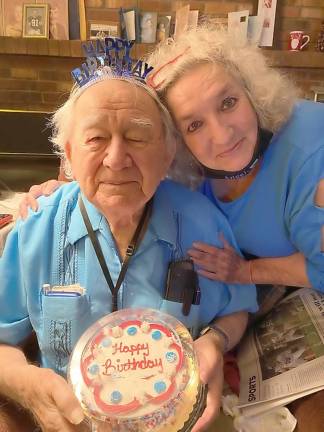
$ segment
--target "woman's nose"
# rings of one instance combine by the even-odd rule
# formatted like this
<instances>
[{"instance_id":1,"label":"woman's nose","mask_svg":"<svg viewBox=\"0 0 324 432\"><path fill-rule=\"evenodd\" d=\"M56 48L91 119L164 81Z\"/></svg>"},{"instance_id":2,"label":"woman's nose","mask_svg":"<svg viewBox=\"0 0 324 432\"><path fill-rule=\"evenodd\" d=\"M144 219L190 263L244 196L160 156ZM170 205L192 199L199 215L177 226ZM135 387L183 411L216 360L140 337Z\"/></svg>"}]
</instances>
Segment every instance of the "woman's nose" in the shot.
<instances>
[{"instance_id":1,"label":"woman's nose","mask_svg":"<svg viewBox=\"0 0 324 432\"><path fill-rule=\"evenodd\" d=\"M230 143L233 136L233 130L232 126L223 121L215 116L209 120L208 125L208 129L209 139L211 143L218 146L225 147Z\"/></svg>"},{"instance_id":2,"label":"woman's nose","mask_svg":"<svg viewBox=\"0 0 324 432\"><path fill-rule=\"evenodd\" d=\"M120 137L112 137L110 142L106 149L105 154L103 161L103 165L108 168L114 171L118 171L131 166L132 162L131 156L129 155L128 150L127 143Z\"/></svg>"}]
</instances>

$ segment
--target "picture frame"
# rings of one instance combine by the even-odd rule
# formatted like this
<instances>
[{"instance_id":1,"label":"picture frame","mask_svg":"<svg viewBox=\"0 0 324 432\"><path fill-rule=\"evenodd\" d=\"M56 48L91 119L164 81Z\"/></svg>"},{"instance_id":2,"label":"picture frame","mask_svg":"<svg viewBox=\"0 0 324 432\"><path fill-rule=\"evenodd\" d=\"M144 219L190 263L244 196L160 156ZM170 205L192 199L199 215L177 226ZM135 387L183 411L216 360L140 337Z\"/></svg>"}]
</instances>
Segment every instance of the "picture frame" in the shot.
<instances>
[{"instance_id":1,"label":"picture frame","mask_svg":"<svg viewBox=\"0 0 324 432\"><path fill-rule=\"evenodd\" d=\"M157 19L157 27L156 38L156 42L161 42L166 39L170 36L170 32L171 16L169 15L167 16L158 16Z\"/></svg>"},{"instance_id":2,"label":"picture frame","mask_svg":"<svg viewBox=\"0 0 324 432\"><path fill-rule=\"evenodd\" d=\"M68 0L35 0L40 4L49 4L49 38L57 40L69 40L69 4Z\"/></svg>"},{"instance_id":3,"label":"picture frame","mask_svg":"<svg viewBox=\"0 0 324 432\"><path fill-rule=\"evenodd\" d=\"M120 37L121 31L120 27L120 23L116 21L106 21L90 20L88 24L88 39L103 39L106 37L110 37L114 38L116 37Z\"/></svg>"},{"instance_id":4,"label":"picture frame","mask_svg":"<svg viewBox=\"0 0 324 432\"><path fill-rule=\"evenodd\" d=\"M141 42L144 43L155 43L156 41L157 25L157 12L153 12L141 11L140 18L140 34Z\"/></svg>"},{"instance_id":5,"label":"picture frame","mask_svg":"<svg viewBox=\"0 0 324 432\"><path fill-rule=\"evenodd\" d=\"M42 38L49 39L49 4L23 4L23 38Z\"/></svg>"}]
</instances>

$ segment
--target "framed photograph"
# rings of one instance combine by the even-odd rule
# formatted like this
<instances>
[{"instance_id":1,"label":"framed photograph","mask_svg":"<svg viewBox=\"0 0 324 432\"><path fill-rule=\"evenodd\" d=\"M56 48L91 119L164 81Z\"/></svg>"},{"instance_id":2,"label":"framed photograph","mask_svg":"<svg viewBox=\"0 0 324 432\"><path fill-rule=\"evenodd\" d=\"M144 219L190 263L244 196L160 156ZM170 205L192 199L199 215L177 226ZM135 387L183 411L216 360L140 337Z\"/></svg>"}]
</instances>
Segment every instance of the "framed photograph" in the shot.
<instances>
[{"instance_id":1,"label":"framed photograph","mask_svg":"<svg viewBox=\"0 0 324 432\"><path fill-rule=\"evenodd\" d=\"M69 19L68 10L69 6L68 4L68 0L37 0L37 3L42 4L49 4L49 35L50 39L63 40L69 39Z\"/></svg>"},{"instance_id":2,"label":"framed photograph","mask_svg":"<svg viewBox=\"0 0 324 432\"><path fill-rule=\"evenodd\" d=\"M49 38L49 8L48 4L23 4L23 37L32 38Z\"/></svg>"},{"instance_id":3,"label":"framed photograph","mask_svg":"<svg viewBox=\"0 0 324 432\"><path fill-rule=\"evenodd\" d=\"M158 16L157 21L157 25L156 42L160 42L164 40L170 36L170 30L171 16Z\"/></svg>"},{"instance_id":4,"label":"framed photograph","mask_svg":"<svg viewBox=\"0 0 324 432\"><path fill-rule=\"evenodd\" d=\"M141 12L140 21L140 30L141 42L144 43L155 43L156 41L157 23L157 12Z\"/></svg>"},{"instance_id":5,"label":"framed photograph","mask_svg":"<svg viewBox=\"0 0 324 432\"><path fill-rule=\"evenodd\" d=\"M24 0L1 0L2 8L0 16L2 23L2 33L4 36L17 37L22 37L23 23L23 6Z\"/></svg>"},{"instance_id":6,"label":"framed photograph","mask_svg":"<svg viewBox=\"0 0 324 432\"><path fill-rule=\"evenodd\" d=\"M120 37L120 24L119 22L107 21L95 21L91 20L90 22L89 20L89 39L103 39L106 37Z\"/></svg>"}]
</instances>

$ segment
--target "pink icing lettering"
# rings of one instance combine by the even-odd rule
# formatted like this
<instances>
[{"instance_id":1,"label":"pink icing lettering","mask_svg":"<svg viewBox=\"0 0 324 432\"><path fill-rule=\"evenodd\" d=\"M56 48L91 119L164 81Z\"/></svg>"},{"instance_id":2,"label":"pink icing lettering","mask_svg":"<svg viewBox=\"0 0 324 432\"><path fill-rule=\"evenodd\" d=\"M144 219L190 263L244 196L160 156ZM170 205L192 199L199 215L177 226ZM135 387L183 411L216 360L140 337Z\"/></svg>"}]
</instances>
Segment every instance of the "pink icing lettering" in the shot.
<instances>
[{"instance_id":1,"label":"pink icing lettering","mask_svg":"<svg viewBox=\"0 0 324 432\"><path fill-rule=\"evenodd\" d=\"M148 356L150 351L149 352L149 348L148 343L142 344L133 345L133 344L129 346L128 345L124 345L123 342L118 343L120 344L116 343L112 345L112 355L116 355L118 353L130 353L133 357L134 353L136 355L140 355L141 353L145 356Z\"/></svg>"}]
</instances>

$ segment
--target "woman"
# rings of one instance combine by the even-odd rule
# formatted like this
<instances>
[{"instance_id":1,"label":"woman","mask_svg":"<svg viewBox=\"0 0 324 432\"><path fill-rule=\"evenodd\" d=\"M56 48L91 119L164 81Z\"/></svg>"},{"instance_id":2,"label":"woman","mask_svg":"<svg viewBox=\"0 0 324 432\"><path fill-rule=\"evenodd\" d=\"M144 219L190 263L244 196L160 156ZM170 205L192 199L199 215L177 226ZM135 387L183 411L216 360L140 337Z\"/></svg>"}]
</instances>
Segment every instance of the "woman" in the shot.
<instances>
[{"instance_id":1,"label":"woman","mask_svg":"<svg viewBox=\"0 0 324 432\"><path fill-rule=\"evenodd\" d=\"M222 251L200 243L194 245L190 252L201 273L211 278L235 282L250 281L260 284L280 284L289 286L312 287L324 292L324 105L297 101L295 89L288 79L266 65L263 56L257 48L242 44L222 31L205 28L201 28L196 31L190 31L181 36L176 42L160 45L148 60L154 69L148 79L169 108L188 150L200 171L206 178L200 190L228 217L241 250L255 258L249 261L249 266L226 245ZM219 266L219 261L224 262L224 266Z\"/></svg>"},{"instance_id":2,"label":"woman","mask_svg":"<svg viewBox=\"0 0 324 432\"><path fill-rule=\"evenodd\" d=\"M219 30L203 28L183 34L178 40L160 45L147 61L155 68L148 79L168 107L179 130L197 173L206 178L200 189L228 218L239 246L247 259L242 259L225 241L223 250L201 242L193 244L189 253L197 266L200 274L212 279L235 282L252 281L258 285L258 300L263 312L283 295L286 287L311 287L324 293L324 105L297 100L295 88L288 79L267 66L261 52L256 47L248 46ZM323 391L304 401L296 401L295 413L300 430L322 431L324 403ZM308 410L313 403L316 409Z\"/></svg>"}]
</instances>

